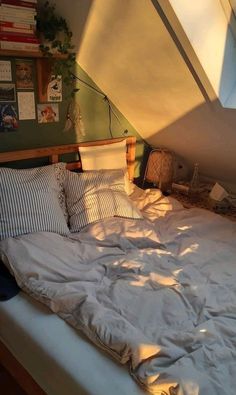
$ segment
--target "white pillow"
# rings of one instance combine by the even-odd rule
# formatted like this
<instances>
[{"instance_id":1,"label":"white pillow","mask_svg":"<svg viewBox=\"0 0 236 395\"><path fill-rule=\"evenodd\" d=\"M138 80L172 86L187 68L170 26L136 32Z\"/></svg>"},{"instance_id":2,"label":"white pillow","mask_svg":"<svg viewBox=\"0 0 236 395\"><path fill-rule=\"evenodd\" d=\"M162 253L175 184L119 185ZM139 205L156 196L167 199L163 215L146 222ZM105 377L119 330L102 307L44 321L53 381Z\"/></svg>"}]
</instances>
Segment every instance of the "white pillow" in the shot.
<instances>
[{"instance_id":1,"label":"white pillow","mask_svg":"<svg viewBox=\"0 0 236 395\"><path fill-rule=\"evenodd\" d=\"M127 168L126 153L126 141L125 139L120 142L111 143L111 144L95 146L83 147L79 147L80 157L81 157L82 165L83 170L89 170L112 169L116 169Z\"/></svg>"},{"instance_id":2,"label":"white pillow","mask_svg":"<svg viewBox=\"0 0 236 395\"><path fill-rule=\"evenodd\" d=\"M125 139L120 142L117 142L105 145L85 147L80 147L79 149L82 166L83 171L89 171L107 169L111 170L118 169L123 169L124 172L125 190L128 195L132 194L131 182L129 179L127 168L126 149L126 141Z\"/></svg>"},{"instance_id":3,"label":"white pillow","mask_svg":"<svg viewBox=\"0 0 236 395\"><path fill-rule=\"evenodd\" d=\"M65 190L69 220L69 225L71 232L75 232L79 231L84 227L89 224L102 219L116 216L135 219L141 219L143 218L141 214L128 197L124 190L124 179L122 170L113 170L112 172L108 170L101 171L80 173L73 173L68 171L68 175L65 182Z\"/></svg>"}]
</instances>

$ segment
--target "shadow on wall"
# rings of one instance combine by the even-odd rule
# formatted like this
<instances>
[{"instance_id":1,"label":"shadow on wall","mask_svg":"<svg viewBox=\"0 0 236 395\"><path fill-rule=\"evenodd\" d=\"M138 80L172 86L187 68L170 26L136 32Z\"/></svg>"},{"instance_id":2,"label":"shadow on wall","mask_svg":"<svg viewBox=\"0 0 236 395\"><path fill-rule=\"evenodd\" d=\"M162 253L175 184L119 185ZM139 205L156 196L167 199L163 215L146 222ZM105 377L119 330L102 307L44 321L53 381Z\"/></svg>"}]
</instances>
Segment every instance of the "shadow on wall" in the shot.
<instances>
[{"instance_id":1,"label":"shadow on wall","mask_svg":"<svg viewBox=\"0 0 236 395\"><path fill-rule=\"evenodd\" d=\"M87 22L89 18L90 11L93 5L94 0L67 0L69 1L61 0L48 0L52 4L56 4L56 12L63 17L64 17L69 25L69 27L73 33L72 41L75 46L74 50L78 53L83 37L84 31L86 27ZM44 4L46 0L38 0L38 4L39 6ZM79 19L78 17L79 14Z\"/></svg>"},{"instance_id":2,"label":"shadow on wall","mask_svg":"<svg viewBox=\"0 0 236 395\"><path fill-rule=\"evenodd\" d=\"M190 167L193 167L194 163L199 163L200 173L206 176L219 180L235 184L236 164L235 158L236 136L236 111L222 108L218 101L211 103L204 103L161 130L159 130L147 139L149 144L155 147L165 147L173 151L185 159Z\"/></svg>"},{"instance_id":3,"label":"shadow on wall","mask_svg":"<svg viewBox=\"0 0 236 395\"><path fill-rule=\"evenodd\" d=\"M199 68L197 73L187 53L176 35L174 30L165 15L160 5L156 0L152 0L153 4L171 36L203 96L206 102L200 105L163 129L159 130L147 139L150 144L154 146L164 146L172 150L186 159L190 168L192 168L195 161L199 163L201 173L207 176L230 183L236 187L235 175L236 171L236 163L234 154L236 145L236 91L234 95L234 89L236 78L235 70L236 54L235 44L236 40L236 21L234 13L225 16L228 18L228 27L225 31L223 53L221 53L220 45L216 54L216 64L212 63L212 74L217 89L217 66L221 74L218 77L219 85L217 90L221 101L225 107L229 106L233 109L222 107L218 100L211 103L206 82L206 76L203 69ZM217 36L213 37L217 42ZM165 103L167 108L169 103ZM222 40L222 36L218 38Z\"/></svg>"},{"instance_id":4,"label":"shadow on wall","mask_svg":"<svg viewBox=\"0 0 236 395\"><path fill-rule=\"evenodd\" d=\"M236 18L232 10L230 17L229 17L228 21L228 27L225 36L224 48L224 52L222 60L221 74L220 76L219 97L222 104L225 108L231 107L236 109L236 94L235 90L236 78L235 68L236 58Z\"/></svg>"},{"instance_id":5,"label":"shadow on wall","mask_svg":"<svg viewBox=\"0 0 236 395\"><path fill-rule=\"evenodd\" d=\"M68 6L72 7L74 12L70 12L70 26L73 32L73 42L75 46L75 50L78 54L82 41L84 32L87 22L89 18L90 9L92 8L93 4L93 0L84 0L80 1L76 0L73 0L73 5L71 0L70 0ZM58 10L60 10L60 6L61 5L57 4L58 8ZM78 14L79 16L79 24L78 21ZM74 28L72 27L76 27L76 29Z\"/></svg>"}]
</instances>

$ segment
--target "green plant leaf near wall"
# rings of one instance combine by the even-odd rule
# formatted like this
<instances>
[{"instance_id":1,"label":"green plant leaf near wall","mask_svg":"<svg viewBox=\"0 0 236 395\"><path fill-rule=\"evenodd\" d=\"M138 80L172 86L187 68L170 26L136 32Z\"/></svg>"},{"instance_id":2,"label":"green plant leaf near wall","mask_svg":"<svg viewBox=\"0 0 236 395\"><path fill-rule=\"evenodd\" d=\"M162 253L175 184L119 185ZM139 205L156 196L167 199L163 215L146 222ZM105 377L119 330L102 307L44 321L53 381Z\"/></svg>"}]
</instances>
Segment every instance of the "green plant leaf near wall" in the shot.
<instances>
[{"instance_id":1,"label":"green plant leaf near wall","mask_svg":"<svg viewBox=\"0 0 236 395\"><path fill-rule=\"evenodd\" d=\"M84 141L89 141L110 138L109 125L108 105L100 95L90 89L82 83L76 83L76 87L80 90L75 94L80 107L83 122L85 130L85 136L78 136L73 128L68 131L64 131L67 114L67 110L70 99L71 86L67 86L63 83L63 101L59 104L59 122L47 123L38 123L37 116L37 107L36 110L36 120L29 120L19 121L19 127L15 132L0 133L0 152L10 151L74 143ZM143 149L143 141L135 129L113 104L112 105L119 119L119 121L112 115L112 133L113 137L119 137L124 135L124 131L128 129L128 135L133 135L137 137L137 146L136 157L137 163L135 175L138 176L139 172L139 163L142 157ZM88 83L96 87L94 83L78 64L76 64L75 74ZM38 102L37 91L38 93L37 84L36 68L34 66L34 79L35 107ZM15 58L3 58L11 61L13 82L15 83ZM14 105L18 108L17 101ZM35 59L33 61L35 66Z\"/></svg>"}]
</instances>

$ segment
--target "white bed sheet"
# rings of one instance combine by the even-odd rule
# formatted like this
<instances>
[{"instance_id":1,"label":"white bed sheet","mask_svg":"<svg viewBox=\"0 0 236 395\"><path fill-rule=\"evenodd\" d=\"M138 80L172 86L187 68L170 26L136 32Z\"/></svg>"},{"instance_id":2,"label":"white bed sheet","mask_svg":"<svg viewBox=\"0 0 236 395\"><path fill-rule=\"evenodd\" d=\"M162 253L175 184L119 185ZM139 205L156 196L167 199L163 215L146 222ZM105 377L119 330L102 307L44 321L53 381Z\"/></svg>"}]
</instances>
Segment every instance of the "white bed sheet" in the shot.
<instances>
[{"instance_id":1,"label":"white bed sheet","mask_svg":"<svg viewBox=\"0 0 236 395\"><path fill-rule=\"evenodd\" d=\"M25 368L45 392L49 395L140 395L145 394L129 375L128 368L119 364L97 348L65 322L43 305L21 292L9 301L0 303L0 339L17 359Z\"/></svg>"}]
</instances>

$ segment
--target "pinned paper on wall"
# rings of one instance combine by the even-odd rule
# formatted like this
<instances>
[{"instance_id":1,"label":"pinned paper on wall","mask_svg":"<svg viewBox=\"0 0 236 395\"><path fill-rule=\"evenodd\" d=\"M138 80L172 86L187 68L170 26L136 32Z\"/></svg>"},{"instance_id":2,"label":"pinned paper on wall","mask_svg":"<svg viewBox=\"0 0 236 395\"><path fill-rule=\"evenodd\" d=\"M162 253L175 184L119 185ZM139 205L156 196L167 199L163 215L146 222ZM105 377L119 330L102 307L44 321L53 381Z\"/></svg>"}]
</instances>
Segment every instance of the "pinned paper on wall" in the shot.
<instances>
[{"instance_id":1,"label":"pinned paper on wall","mask_svg":"<svg viewBox=\"0 0 236 395\"><path fill-rule=\"evenodd\" d=\"M51 75L51 78L47 88L47 101L50 102L61 102L62 100L62 76L60 75Z\"/></svg>"},{"instance_id":2,"label":"pinned paper on wall","mask_svg":"<svg viewBox=\"0 0 236 395\"><path fill-rule=\"evenodd\" d=\"M0 83L0 102L14 102L16 101L15 94L15 84L9 83Z\"/></svg>"},{"instance_id":3,"label":"pinned paper on wall","mask_svg":"<svg viewBox=\"0 0 236 395\"><path fill-rule=\"evenodd\" d=\"M38 123L47 123L58 122L59 120L59 109L58 104L39 104L37 105Z\"/></svg>"},{"instance_id":4,"label":"pinned paper on wall","mask_svg":"<svg viewBox=\"0 0 236 395\"><path fill-rule=\"evenodd\" d=\"M11 62L9 61L5 61L1 60L0 63L0 81L12 81L12 75L11 66Z\"/></svg>"},{"instance_id":5,"label":"pinned paper on wall","mask_svg":"<svg viewBox=\"0 0 236 395\"><path fill-rule=\"evenodd\" d=\"M1 103L0 106L0 133L9 132L11 132L17 130L18 126L17 111L15 106L11 104L8 103L4 104Z\"/></svg>"},{"instance_id":6,"label":"pinned paper on wall","mask_svg":"<svg viewBox=\"0 0 236 395\"><path fill-rule=\"evenodd\" d=\"M36 119L35 104L35 97L34 92L17 92L18 101L19 119L20 120L29 120Z\"/></svg>"}]
</instances>

